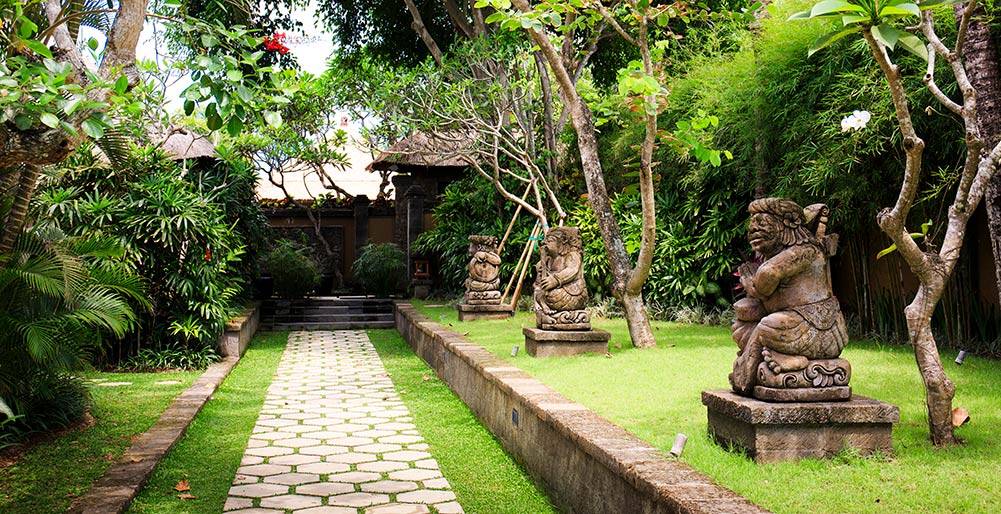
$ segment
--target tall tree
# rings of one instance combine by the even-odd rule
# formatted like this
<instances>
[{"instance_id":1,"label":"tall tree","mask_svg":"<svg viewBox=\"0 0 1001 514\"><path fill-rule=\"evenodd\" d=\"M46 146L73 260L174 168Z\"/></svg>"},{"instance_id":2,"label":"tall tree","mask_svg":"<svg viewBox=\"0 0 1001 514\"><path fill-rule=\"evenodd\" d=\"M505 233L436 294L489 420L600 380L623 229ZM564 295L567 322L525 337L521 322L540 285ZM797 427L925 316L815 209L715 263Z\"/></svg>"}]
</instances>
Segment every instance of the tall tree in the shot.
<instances>
[{"instance_id":1,"label":"tall tree","mask_svg":"<svg viewBox=\"0 0 1001 514\"><path fill-rule=\"evenodd\" d=\"M910 340L925 387L931 441L936 447L957 444L952 421L952 402L956 387L945 373L931 326L932 315L958 262L968 222L981 199L1001 159L1001 143L988 147L980 130L978 92L969 79L963 57L971 16L978 5L976 0L969 2L961 13L956 41L950 48L936 33L932 8L956 2L948 0L927 0L921 3L899 2L881 4L863 0L837 0L817 3L813 9L792 16L797 19L831 16L840 18L845 28L822 39L811 51L816 51L847 35L861 34L885 77L894 106L905 156L905 168L898 196L893 207L882 209L876 220L920 282L913 301L904 310ZM946 231L938 249L930 242L923 250L907 228L908 219L919 189L925 141L916 133L900 66L893 61L889 52L896 47L902 48L928 61L923 82L940 104L961 120L965 130L966 153L954 199L949 209ZM955 79L962 100L953 100L940 89L936 80L936 59L940 57ZM917 16L921 18L918 27L926 42L899 26Z\"/></svg>"}]
</instances>

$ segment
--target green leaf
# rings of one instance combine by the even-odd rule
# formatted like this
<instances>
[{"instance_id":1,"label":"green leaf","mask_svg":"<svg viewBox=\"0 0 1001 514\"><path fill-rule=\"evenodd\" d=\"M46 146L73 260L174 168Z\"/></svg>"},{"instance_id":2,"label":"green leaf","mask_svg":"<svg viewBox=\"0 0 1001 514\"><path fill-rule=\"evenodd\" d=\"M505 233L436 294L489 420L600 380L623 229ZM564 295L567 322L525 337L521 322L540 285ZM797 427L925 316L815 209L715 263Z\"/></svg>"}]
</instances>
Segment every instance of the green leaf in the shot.
<instances>
[{"instance_id":1,"label":"green leaf","mask_svg":"<svg viewBox=\"0 0 1001 514\"><path fill-rule=\"evenodd\" d=\"M254 95L252 91L246 87L242 85L238 85L236 88L236 94L243 102L250 103L254 100Z\"/></svg>"},{"instance_id":2,"label":"green leaf","mask_svg":"<svg viewBox=\"0 0 1001 514\"><path fill-rule=\"evenodd\" d=\"M240 134L243 129L244 124L242 119L235 115L230 117L227 123L227 131L229 135L235 137Z\"/></svg>"},{"instance_id":3,"label":"green leaf","mask_svg":"<svg viewBox=\"0 0 1001 514\"><path fill-rule=\"evenodd\" d=\"M966 1L967 0L923 0L919 5L919 10L925 10L939 7L947 5L952 5Z\"/></svg>"},{"instance_id":4,"label":"green leaf","mask_svg":"<svg viewBox=\"0 0 1001 514\"><path fill-rule=\"evenodd\" d=\"M497 11L490 15L485 19L485 23L494 23L506 20L508 16L508 14L504 12Z\"/></svg>"},{"instance_id":5,"label":"green leaf","mask_svg":"<svg viewBox=\"0 0 1001 514\"><path fill-rule=\"evenodd\" d=\"M851 4L843 0L824 0L814 5L810 12L810 18L838 15L845 11L853 11L864 12L863 8L859 6Z\"/></svg>"},{"instance_id":6,"label":"green leaf","mask_svg":"<svg viewBox=\"0 0 1001 514\"><path fill-rule=\"evenodd\" d=\"M202 44L205 48L210 48L215 46L218 42L217 38L210 34L204 34L200 37Z\"/></svg>"},{"instance_id":7,"label":"green leaf","mask_svg":"<svg viewBox=\"0 0 1001 514\"><path fill-rule=\"evenodd\" d=\"M83 99L82 97L74 97L66 103L64 107L63 106L63 111L68 115L72 115L76 111L80 104Z\"/></svg>"},{"instance_id":8,"label":"green leaf","mask_svg":"<svg viewBox=\"0 0 1001 514\"><path fill-rule=\"evenodd\" d=\"M200 55L195 58L195 62L199 68L207 68L211 66L213 61L211 57L204 55Z\"/></svg>"},{"instance_id":9,"label":"green leaf","mask_svg":"<svg viewBox=\"0 0 1001 514\"><path fill-rule=\"evenodd\" d=\"M273 127L279 127L282 123L282 117L280 113L275 111L265 111L263 115L265 120L267 124Z\"/></svg>"},{"instance_id":10,"label":"green leaf","mask_svg":"<svg viewBox=\"0 0 1001 514\"><path fill-rule=\"evenodd\" d=\"M40 114L39 119L43 124L51 128L57 128L59 125L59 118L51 113L46 112Z\"/></svg>"},{"instance_id":11,"label":"green leaf","mask_svg":"<svg viewBox=\"0 0 1001 514\"><path fill-rule=\"evenodd\" d=\"M121 75L116 81L114 87L116 93L120 95L124 95L128 88L129 82L127 75Z\"/></svg>"},{"instance_id":12,"label":"green leaf","mask_svg":"<svg viewBox=\"0 0 1001 514\"><path fill-rule=\"evenodd\" d=\"M29 40L23 40L24 44L35 53L44 57L46 57L51 59L53 56L50 50L47 46L40 42L36 40Z\"/></svg>"},{"instance_id":13,"label":"green leaf","mask_svg":"<svg viewBox=\"0 0 1001 514\"><path fill-rule=\"evenodd\" d=\"M926 236L930 228L933 224L932 220L928 220L928 221L922 224L921 227L921 233Z\"/></svg>"},{"instance_id":14,"label":"green leaf","mask_svg":"<svg viewBox=\"0 0 1001 514\"><path fill-rule=\"evenodd\" d=\"M808 52L808 56L811 56L818 51L849 35L861 32L864 28L860 26L855 26L836 32L827 34L820 37L812 44Z\"/></svg>"},{"instance_id":15,"label":"green leaf","mask_svg":"<svg viewBox=\"0 0 1001 514\"><path fill-rule=\"evenodd\" d=\"M898 44L906 50L926 61L928 60L927 48L921 40L916 36L907 32L903 32L899 37Z\"/></svg>"},{"instance_id":16,"label":"green leaf","mask_svg":"<svg viewBox=\"0 0 1001 514\"><path fill-rule=\"evenodd\" d=\"M228 70L226 76L227 74L227 79L233 82L238 82L242 81L243 77L243 73L239 70Z\"/></svg>"},{"instance_id":17,"label":"green leaf","mask_svg":"<svg viewBox=\"0 0 1001 514\"><path fill-rule=\"evenodd\" d=\"M906 3L902 3L898 5L883 5L879 12L880 16L898 15L901 16L920 16L920 9L916 4L908 2Z\"/></svg>"},{"instance_id":18,"label":"green leaf","mask_svg":"<svg viewBox=\"0 0 1001 514\"><path fill-rule=\"evenodd\" d=\"M901 31L887 24L872 26L871 31L873 37L891 49L894 49L898 40Z\"/></svg>"},{"instance_id":19,"label":"green leaf","mask_svg":"<svg viewBox=\"0 0 1001 514\"><path fill-rule=\"evenodd\" d=\"M94 139L100 139L104 133L104 128L103 124L92 118L90 118L83 121L81 129L82 128L85 134Z\"/></svg>"},{"instance_id":20,"label":"green leaf","mask_svg":"<svg viewBox=\"0 0 1001 514\"><path fill-rule=\"evenodd\" d=\"M206 124L208 129L214 131L221 129L223 125L223 121L219 114L215 112L210 113L212 114L206 114Z\"/></svg>"},{"instance_id":21,"label":"green leaf","mask_svg":"<svg viewBox=\"0 0 1001 514\"><path fill-rule=\"evenodd\" d=\"M33 123L30 117L23 113L19 113L14 117L14 121L17 128L22 131L30 129L32 127Z\"/></svg>"},{"instance_id":22,"label":"green leaf","mask_svg":"<svg viewBox=\"0 0 1001 514\"><path fill-rule=\"evenodd\" d=\"M195 102L189 99L184 102L184 109L185 115L186 115L190 116L193 112L195 107Z\"/></svg>"},{"instance_id":23,"label":"green leaf","mask_svg":"<svg viewBox=\"0 0 1001 514\"><path fill-rule=\"evenodd\" d=\"M26 17L21 16L20 21L20 25L18 29L19 36L25 39L29 38L38 30L38 26L32 21Z\"/></svg>"},{"instance_id":24,"label":"green leaf","mask_svg":"<svg viewBox=\"0 0 1001 514\"><path fill-rule=\"evenodd\" d=\"M877 253L876 258L877 260L897 250L897 248L896 244L892 244L891 246L885 249L884 249Z\"/></svg>"}]
</instances>

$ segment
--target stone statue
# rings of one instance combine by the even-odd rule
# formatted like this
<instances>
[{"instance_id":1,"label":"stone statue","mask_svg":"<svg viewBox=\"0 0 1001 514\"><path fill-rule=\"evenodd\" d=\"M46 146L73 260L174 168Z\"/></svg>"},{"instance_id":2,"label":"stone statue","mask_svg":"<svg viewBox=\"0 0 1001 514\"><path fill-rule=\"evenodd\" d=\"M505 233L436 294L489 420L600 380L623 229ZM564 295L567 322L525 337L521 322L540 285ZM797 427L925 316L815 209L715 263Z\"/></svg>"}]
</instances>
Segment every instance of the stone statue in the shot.
<instances>
[{"instance_id":1,"label":"stone statue","mask_svg":"<svg viewBox=\"0 0 1001 514\"><path fill-rule=\"evenodd\" d=\"M469 235L469 254L471 259L468 265L469 278L465 281L466 291L464 299L466 304L473 305L500 305L502 295L499 289L499 268L501 260L497 252L498 238L494 236L476 235Z\"/></svg>"},{"instance_id":2,"label":"stone statue","mask_svg":"<svg viewBox=\"0 0 1001 514\"><path fill-rule=\"evenodd\" d=\"M748 237L751 246L764 260L759 263L745 263L739 267L740 282L748 296L735 303L735 319L731 330L739 349L730 381L735 392L764 400L794 401L848 400L852 394L848 386L851 370L847 360L838 358L848 339L845 321L831 287L829 257L836 252L837 235L824 235L829 208L817 203L804 209L789 199L766 198L753 201L749 206L750 218Z\"/></svg>"},{"instance_id":3,"label":"stone statue","mask_svg":"<svg viewBox=\"0 0 1001 514\"><path fill-rule=\"evenodd\" d=\"M585 331L591 329L589 315L585 309L588 298L588 292L583 276L583 244L577 227L555 227L550 229L542 241L534 288L534 298L537 321L537 327L544 330L564 330Z\"/></svg>"}]
</instances>

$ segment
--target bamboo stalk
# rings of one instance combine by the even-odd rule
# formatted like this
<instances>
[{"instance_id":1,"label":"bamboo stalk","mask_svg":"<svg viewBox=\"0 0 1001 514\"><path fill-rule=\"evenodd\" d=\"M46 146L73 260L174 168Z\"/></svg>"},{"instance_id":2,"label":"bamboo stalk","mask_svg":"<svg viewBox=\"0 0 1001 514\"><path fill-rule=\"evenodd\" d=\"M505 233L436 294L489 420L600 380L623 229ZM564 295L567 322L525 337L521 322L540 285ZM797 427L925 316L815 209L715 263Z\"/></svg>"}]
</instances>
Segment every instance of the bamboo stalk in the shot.
<instances>
[{"instance_id":1,"label":"bamboo stalk","mask_svg":"<svg viewBox=\"0 0 1001 514\"><path fill-rule=\"evenodd\" d=\"M522 205L518 203L516 210L498 247L497 254L500 255L503 249L517 219L522 209ZM525 192L521 199L525 201L532 187L531 182L526 188Z\"/></svg>"},{"instance_id":2,"label":"bamboo stalk","mask_svg":"<svg viewBox=\"0 0 1001 514\"><path fill-rule=\"evenodd\" d=\"M512 310L516 309L517 303L520 296L523 284L524 278L531 263L531 257L534 252L536 240L534 235L530 242L528 256L525 261L524 266L521 271L516 289L512 297L511 306ZM536 226L541 229L537 232L542 233L541 226Z\"/></svg>"},{"instance_id":3,"label":"bamboo stalk","mask_svg":"<svg viewBox=\"0 0 1001 514\"><path fill-rule=\"evenodd\" d=\"M531 248L540 226L537 222L531 231L529 240L526 244L515 268L502 296L501 304L507 296L515 282L515 276L518 275L523 266L527 264L526 260L529 253L529 249Z\"/></svg>"}]
</instances>

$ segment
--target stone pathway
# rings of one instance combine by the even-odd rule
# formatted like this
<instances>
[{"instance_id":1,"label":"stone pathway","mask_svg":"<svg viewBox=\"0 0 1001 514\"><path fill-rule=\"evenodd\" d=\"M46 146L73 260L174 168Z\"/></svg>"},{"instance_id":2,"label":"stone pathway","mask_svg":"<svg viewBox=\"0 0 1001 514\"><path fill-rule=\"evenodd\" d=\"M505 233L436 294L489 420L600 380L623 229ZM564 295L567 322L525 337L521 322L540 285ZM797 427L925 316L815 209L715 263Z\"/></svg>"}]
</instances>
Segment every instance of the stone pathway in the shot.
<instances>
[{"instance_id":1,"label":"stone pathway","mask_svg":"<svg viewBox=\"0 0 1001 514\"><path fill-rule=\"evenodd\" d=\"M421 437L364 331L291 332L288 344L225 504L226 514L383 514L462 513L463 511Z\"/></svg>"}]
</instances>

